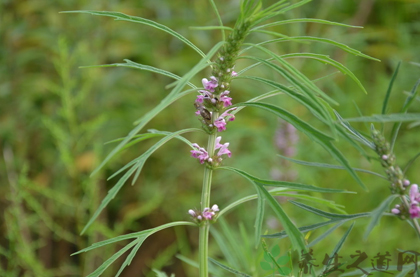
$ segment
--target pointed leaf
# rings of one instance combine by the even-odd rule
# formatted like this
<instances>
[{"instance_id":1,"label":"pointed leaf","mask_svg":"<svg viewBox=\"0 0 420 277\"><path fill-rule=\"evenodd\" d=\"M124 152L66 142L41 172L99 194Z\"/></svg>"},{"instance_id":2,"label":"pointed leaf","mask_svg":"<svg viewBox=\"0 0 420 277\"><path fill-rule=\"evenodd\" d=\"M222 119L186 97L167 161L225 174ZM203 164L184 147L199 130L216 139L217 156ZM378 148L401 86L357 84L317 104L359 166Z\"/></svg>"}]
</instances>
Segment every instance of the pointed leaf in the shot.
<instances>
[{"instance_id":1,"label":"pointed leaf","mask_svg":"<svg viewBox=\"0 0 420 277\"><path fill-rule=\"evenodd\" d=\"M308 244L308 248L309 248L313 246L324 239L325 238L336 229L342 225L346 221L341 221L335 225L331 228L326 231L326 232L319 236L310 243Z\"/></svg>"},{"instance_id":2,"label":"pointed leaf","mask_svg":"<svg viewBox=\"0 0 420 277\"><path fill-rule=\"evenodd\" d=\"M342 247L347 238L351 231L354 225L354 223L353 223L346 232L335 247L333 251L331 252L331 256L329 257L333 257L335 253L338 253ZM324 272L327 267L328 269L329 264L331 263L332 259L330 259L327 266L326 264L324 267Z\"/></svg>"},{"instance_id":3,"label":"pointed leaf","mask_svg":"<svg viewBox=\"0 0 420 277\"><path fill-rule=\"evenodd\" d=\"M278 21L271 23L263 25L261 25L252 29L251 31L264 28L281 25L293 23L316 23L330 25L345 27L356 28L364 28L361 26L357 26L340 23L321 19L311 18L297 18L295 19L291 19Z\"/></svg>"},{"instance_id":4,"label":"pointed leaf","mask_svg":"<svg viewBox=\"0 0 420 277\"><path fill-rule=\"evenodd\" d=\"M338 62L326 55L317 54L311 53L295 53L291 54L287 54L280 56L283 58L297 57L304 58L309 58L317 60L323 63L325 63L333 66L339 70L344 74L349 76L361 89L363 92L367 94L367 92L360 81L359 80L355 75L353 75L355 74L342 64Z\"/></svg>"},{"instance_id":5,"label":"pointed leaf","mask_svg":"<svg viewBox=\"0 0 420 277\"><path fill-rule=\"evenodd\" d=\"M159 148L164 144L173 138L183 133L191 132L196 131L200 131L200 129L194 128L189 128L191 129L186 129L178 131L166 136L159 141L139 157L128 163L133 165L123 176L112 189L108 192L107 196L103 199L99 207L95 212L82 231L82 235L99 215L101 212L116 195L132 174L135 172L137 173L133 179L133 183L134 183L144 164L149 157Z\"/></svg>"},{"instance_id":6,"label":"pointed leaf","mask_svg":"<svg viewBox=\"0 0 420 277\"><path fill-rule=\"evenodd\" d=\"M366 240L373 229L379 222L379 221L383 214L388 208L389 210L389 206L394 199L398 197L398 195L391 195L383 201L376 209L371 212L371 221L367 227L364 235L364 239Z\"/></svg>"},{"instance_id":7,"label":"pointed leaf","mask_svg":"<svg viewBox=\"0 0 420 277\"><path fill-rule=\"evenodd\" d=\"M266 180L260 179L245 172L241 170L235 168L229 167L219 167L219 169L224 169L229 170L235 172L244 177L257 184L257 185L268 186L287 188L293 190L311 191L327 193L354 193L348 191L339 189L335 189L316 187L315 186L296 183L285 181L270 180Z\"/></svg>"},{"instance_id":8,"label":"pointed leaf","mask_svg":"<svg viewBox=\"0 0 420 277\"><path fill-rule=\"evenodd\" d=\"M292 201L288 201L291 203L301 208L310 212L329 219L333 220L352 219L371 215L369 214L371 213L362 213L349 215L337 214L326 212L307 205L298 202Z\"/></svg>"},{"instance_id":9,"label":"pointed leaf","mask_svg":"<svg viewBox=\"0 0 420 277\"><path fill-rule=\"evenodd\" d=\"M227 271L228 271L235 274L239 276L249 277L253 277L251 276L234 269L227 266L209 257L208 260L220 267Z\"/></svg>"},{"instance_id":10,"label":"pointed leaf","mask_svg":"<svg viewBox=\"0 0 420 277\"><path fill-rule=\"evenodd\" d=\"M420 113L412 113L408 114L402 113L395 113L397 114L377 115L368 116L353 118L346 118L347 121L352 122L403 122L407 122L416 121L420 120Z\"/></svg>"},{"instance_id":11,"label":"pointed leaf","mask_svg":"<svg viewBox=\"0 0 420 277\"><path fill-rule=\"evenodd\" d=\"M86 277L96 277L101 276L102 273L117 259L121 256L138 242L139 239L138 239L136 240L135 240L124 247L112 256L107 260L93 272Z\"/></svg>"},{"instance_id":12,"label":"pointed leaf","mask_svg":"<svg viewBox=\"0 0 420 277\"><path fill-rule=\"evenodd\" d=\"M79 68L93 68L114 67L125 67L138 69L152 72L166 76L177 80L181 79L181 77L175 74L168 71L150 66L137 63L127 59L123 60L127 63L118 63L102 65L98 65L82 66ZM186 84L195 89L197 89L197 87L191 83L189 82Z\"/></svg>"},{"instance_id":13,"label":"pointed leaf","mask_svg":"<svg viewBox=\"0 0 420 277\"><path fill-rule=\"evenodd\" d=\"M396 69L395 70L392 76L386 93L382 107L382 114L385 114L387 109L389 99L392 89L394 82L398 73L401 62L399 62Z\"/></svg>"},{"instance_id":14,"label":"pointed leaf","mask_svg":"<svg viewBox=\"0 0 420 277\"><path fill-rule=\"evenodd\" d=\"M200 49L187 39L185 37L166 26L162 24L155 22L151 20L135 16L126 15L126 14L118 12L100 11L79 11L66 11L60 13L82 13L94 15L105 16L115 18L115 20L127 21L147 25L156 28L169 34L177 38L189 46L204 58L206 56Z\"/></svg>"},{"instance_id":15,"label":"pointed leaf","mask_svg":"<svg viewBox=\"0 0 420 277\"><path fill-rule=\"evenodd\" d=\"M294 159L284 156L278 154L277 156L297 164L314 167L326 168L333 169L346 169L345 167L341 166L323 163L313 162L304 161L300 160ZM375 172L370 171L363 169L357 168L353 168L354 172L355 171L366 173L377 176L383 179L388 180L388 178L387 177L382 175Z\"/></svg>"},{"instance_id":16,"label":"pointed leaf","mask_svg":"<svg viewBox=\"0 0 420 277\"><path fill-rule=\"evenodd\" d=\"M290 123L299 130L303 132L312 140L318 143L325 149L339 162L345 167L350 174L358 183L363 189L368 190L354 171L350 166L348 162L335 146L331 142L332 138L322 133L305 122L304 122L292 114L278 107L269 104L261 103L240 103L236 106L246 106L257 107L269 111L273 113L279 117Z\"/></svg>"},{"instance_id":17,"label":"pointed leaf","mask_svg":"<svg viewBox=\"0 0 420 277\"><path fill-rule=\"evenodd\" d=\"M377 61L381 61L375 58L374 58L362 53L361 52L346 45L342 43L340 43L330 39L316 37L308 36L293 36L295 37L283 38L276 39L270 40L268 40L258 44L258 45L262 45L271 43L287 41L291 40L294 41L311 41L324 43L328 44L333 45L347 52L356 56L360 56L369 59ZM239 53L241 54L255 46L251 46L247 48L246 48Z\"/></svg>"},{"instance_id":18,"label":"pointed leaf","mask_svg":"<svg viewBox=\"0 0 420 277\"><path fill-rule=\"evenodd\" d=\"M290 219L283 210L280 205L270 194L262 185L256 182L249 177L250 175L239 170L232 168L227 167L223 167L223 169L227 169L233 171L237 173L252 183L257 190L258 194L264 196L271 208L282 224L284 228L289 235L292 244L294 249L297 249L301 254L301 250L305 250L305 243L302 235Z\"/></svg>"}]
</instances>

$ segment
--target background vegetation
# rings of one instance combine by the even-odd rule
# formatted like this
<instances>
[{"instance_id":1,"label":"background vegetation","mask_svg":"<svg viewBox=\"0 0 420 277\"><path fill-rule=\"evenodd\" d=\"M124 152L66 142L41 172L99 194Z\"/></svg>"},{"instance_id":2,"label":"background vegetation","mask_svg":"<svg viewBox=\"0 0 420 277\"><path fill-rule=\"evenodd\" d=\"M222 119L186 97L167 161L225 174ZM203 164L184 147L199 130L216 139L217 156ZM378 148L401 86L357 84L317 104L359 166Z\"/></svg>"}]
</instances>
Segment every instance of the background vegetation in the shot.
<instances>
[{"instance_id":1,"label":"background vegetation","mask_svg":"<svg viewBox=\"0 0 420 277\"><path fill-rule=\"evenodd\" d=\"M117 11L154 20L167 25L186 36L206 52L221 39L219 32L190 30L190 26L216 25L215 17L207 1L175 0L118 1L114 0L87 1L83 0L29 1L1 0L0 8L0 145L2 152L0 167L0 234L0 276L80 276L88 274L113 252L115 248L70 257L70 254L99 240L160 225L171 221L188 219L187 209L199 206L202 167L190 157L188 147L173 140L150 157L135 186L126 185L84 237L78 234L115 181L106 179L123 165L148 148L152 140L131 148L114 159L98 174L89 179L90 173L111 149L107 142L126 135L135 120L159 102L168 91L164 87L172 81L157 74L122 68L82 69L78 66L121 62L127 58L139 63L152 65L182 75L199 59L198 55L172 37L149 27L81 14L58 14L67 10L104 10ZM358 117L357 105L364 115L379 114L391 76L398 62L403 61L390 100L390 112L398 112L405 98L404 91L409 91L420 76L419 58L420 26L420 3L415 0L354 1L350 0L321 0L312 2L288 14L284 18L312 17L363 26L364 30L312 24L296 24L277 26L272 30L288 35L309 35L327 37L348 45L381 60L377 62L353 56L323 44L284 43L273 45L271 49L279 53L310 52L326 54L348 66L367 88L368 95L364 94L352 80L326 65L306 60L297 60L293 63L312 79L323 78L317 84L341 103L337 110L345 117ZM260 177L281 178L333 188L343 188L358 193L349 195L324 196L344 206L347 213L371 212L389 194L388 183L375 177L359 174L370 191L364 192L346 172L305 167L287 162L274 154L290 155L276 145L276 140L285 140L284 124L268 114L251 109L241 113L225 135L234 156L225 162ZM124 271L123 276L152 276L151 268L162 269L180 276L195 276L195 270L173 256L178 253L191 259L196 257L197 229L179 227L157 233L147 240L132 264ZM366 251L372 258L376 253L389 251L395 260L397 249L414 250L415 233L396 218L386 217L365 242L362 238L367 219L358 220L340 255L346 257L358 250ZM151 122L150 128L172 131L191 126L198 127L199 123L194 116L194 94L173 104ZM223 172L216 172L213 203L222 204L254 192L252 187L243 180ZM239 238L241 227L252 240L254 203L250 202L228 214L224 223L214 227L223 232L225 224L231 232L230 242ZM404 124L395 149L399 163L403 167L419 150L418 129ZM303 160L330 163L329 154L300 135L291 157ZM244 101L268 89L246 81L236 81L233 85L232 94L236 102ZM343 141L340 148L354 166L382 173L379 163L365 160ZM330 252L349 226L342 226L326 241L313 249L318 263ZM321 220L281 199L287 212L301 227ZM233 23L237 13L238 1L216 1L226 24ZM301 117L310 120L310 114L289 99L280 96L275 101ZM239 266L247 266L256 272L262 257L249 256L249 262L239 261ZM279 232L282 228L267 215L267 233ZM409 180L419 182L417 161L408 173ZM280 245L283 254L287 252L288 241L266 240L269 245ZM221 260L224 256L214 239L210 251ZM363 124L351 124L368 134L369 128ZM201 137L190 135L189 139L202 145ZM118 268L118 264L106 272L111 277ZM243 61L237 65L237 71L247 66ZM420 112L419 105L413 105L412 112Z\"/></svg>"}]
</instances>

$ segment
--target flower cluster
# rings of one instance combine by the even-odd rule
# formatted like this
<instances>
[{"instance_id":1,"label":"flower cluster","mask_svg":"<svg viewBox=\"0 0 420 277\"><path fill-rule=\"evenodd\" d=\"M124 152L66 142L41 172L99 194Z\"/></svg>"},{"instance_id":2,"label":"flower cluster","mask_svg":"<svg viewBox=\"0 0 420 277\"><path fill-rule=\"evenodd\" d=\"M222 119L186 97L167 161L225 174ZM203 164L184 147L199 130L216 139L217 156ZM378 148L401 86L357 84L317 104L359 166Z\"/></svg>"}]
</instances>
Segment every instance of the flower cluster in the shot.
<instances>
[{"instance_id":1,"label":"flower cluster","mask_svg":"<svg viewBox=\"0 0 420 277\"><path fill-rule=\"evenodd\" d=\"M222 161L223 160L221 156L226 154L229 158L231 157L231 153L229 149L228 150L229 143L220 144L221 139L220 135L219 137L217 137L215 141L215 145L214 149L219 150L215 156L211 157L209 156L208 152L197 144L195 143L192 144L195 149L190 151L192 156L193 157L199 159L199 160L202 165L205 161L206 162L211 165L219 165Z\"/></svg>"},{"instance_id":2,"label":"flower cluster","mask_svg":"<svg viewBox=\"0 0 420 277\"><path fill-rule=\"evenodd\" d=\"M205 78L202 79L202 82L204 89L200 90L194 103L197 110L195 114L198 116L201 116L201 121L203 125L210 132L216 128L218 132L226 130L226 121L232 121L236 118L232 115L227 112L237 109L236 108L232 108L225 111L218 118L213 118L213 113L218 112L232 105L231 99L233 98L229 97L230 91L226 89L228 87L228 83L223 83L219 85L218 79L212 75L209 80ZM231 72L231 76L237 76L236 72L230 70L227 72Z\"/></svg>"},{"instance_id":3,"label":"flower cluster","mask_svg":"<svg viewBox=\"0 0 420 277\"><path fill-rule=\"evenodd\" d=\"M188 212L193 218L195 220L200 223L200 222L205 221L209 221L215 219L216 215L219 211L218 205L214 204L211 208L204 208L204 210L203 211L199 211L190 209Z\"/></svg>"},{"instance_id":4,"label":"flower cluster","mask_svg":"<svg viewBox=\"0 0 420 277\"><path fill-rule=\"evenodd\" d=\"M378 131L374 130L372 136L376 147L376 151L380 158L381 164L384 167L388 177L388 179L391 183L391 192L400 194L403 204L404 205L397 205L390 211L394 214L399 216L403 219L408 215L412 218L420 218L420 194L419 189L417 184L411 185L409 192L409 201L407 200L406 195L406 190L410 185L410 181L404 178L404 174L396 163L396 157L392 152L390 148L389 143L385 141L384 137Z\"/></svg>"},{"instance_id":5,"label":"flower cluster","mask_svg":"<svg viewBox=\"0 0 420 277\"><path fill-rule=\"evenodd\" d=\"M419 188L417 184L413 184L410 188L409 197L409 208L408 212L411 218L420 218L420 195ZM400 205L395 205L395 207L390 211L394 214L398 215L402 215L405 211L404 207Z\"/></svg>"}]
</instances>

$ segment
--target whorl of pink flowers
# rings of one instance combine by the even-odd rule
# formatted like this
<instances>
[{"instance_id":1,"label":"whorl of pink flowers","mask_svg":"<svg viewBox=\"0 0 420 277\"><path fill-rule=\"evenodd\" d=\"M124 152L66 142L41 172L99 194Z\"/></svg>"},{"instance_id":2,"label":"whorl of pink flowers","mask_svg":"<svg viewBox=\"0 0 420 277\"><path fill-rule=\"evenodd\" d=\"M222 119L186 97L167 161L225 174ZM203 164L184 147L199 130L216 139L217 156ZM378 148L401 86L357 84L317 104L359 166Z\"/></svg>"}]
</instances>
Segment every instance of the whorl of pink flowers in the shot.
<instances>
[{"instance_id":1,"label":"whorl of pink flowers","mask_svg":"<svg viewBox=\"0 0 420 277\"><path fill-rule=\"evenodd\" d=\"M205 220L209 221L214 219L216 215L219 211L219 209L218 205L214 204L211 208L206 207L203 211L199 211L190 209L188 212L196 221L200 222Z\"/></svg>"}]
</instances>

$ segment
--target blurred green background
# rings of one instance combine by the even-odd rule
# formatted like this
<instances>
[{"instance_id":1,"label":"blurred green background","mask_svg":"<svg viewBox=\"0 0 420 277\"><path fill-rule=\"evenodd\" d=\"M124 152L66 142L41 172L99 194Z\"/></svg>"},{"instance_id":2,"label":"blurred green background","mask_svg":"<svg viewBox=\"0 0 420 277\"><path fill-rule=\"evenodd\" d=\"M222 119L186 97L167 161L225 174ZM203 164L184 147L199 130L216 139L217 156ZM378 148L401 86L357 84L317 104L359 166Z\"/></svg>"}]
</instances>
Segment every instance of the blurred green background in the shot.
<instances>
[{"instance_id":1,"label":"blurred green background","mask_svg":"<svg viewBox=\"0 0 420 277\"><path fill-rule=\"evenodd\" d=\"M206 52L221 39L220 32L190 30L190 26L217 25L216 17L207 1L169 0L120 1L114 0L87 1L83 0L27 1L1 0L0 12L0 144L2 155L0 166L0 233L0 276L86 276L125 244L121 244L75 256L69 255L95 242L122 234L143 230L173 221L189 220L188 209L199 207L202 172L202 166L190 157L188 146L178 141L170 141L150 157L134 187L127 183L85 235L79 236L81 230L117 179L105 180L115 171L148 149L155 141L146 141L132 147L118 155L99 173L89 179L90 173L114 146L106 142L126 135L133 127L132 123L158 103L169 91L164 87L172 82L169 78L148 72L122 68L80 69L79 66L118 63L126 59L164 69L179 75L186 73L201 57L176 39L160 31L139 24L80 14L59 14L62 10L102 10L117 11L158 21L181 33ZM368 95L364 94L351 79L326 65L307 60L289 60L312 80L329 75L316 83L341 104L336 109L345 117L358 117L357 105L364 115L379 114L389 80L398 62L403 61L390 100L390 112L398 112L405 98L404 91L409 91L420 76L419 60L420 40L420 4L418 0L318 0L277 19L311 17L364 26L364 29L350 29L334 26L311 24L294 24L278 26L271 30L291 36L298 35L321 36L339 41L381 60L377 62L350 55L336 48L322 44L281 43L269 46L276 53L312 52L329 55L351 69L367 89ZM298 140L286 150L277 146L276 140L287 140L290 133L284 132L285 125L269 114L253 109L240 112L223 137L229 143L233 156L224 164L245 170L258 177L285 179L324 187L341 188L357 192L349 195L324 195L344 207L349 214L374 210L389 195L388 182L365 174L358 174L371 191L364 192L346 172L304 167L286 162L275 154L291 155L295 158L310 161L331 163L329 154L300 134ZM123 272L122 276L152 276L151 267L181 276L196 276L197 270L173 257L178 253L191 259L196 259L198 231L191 228L178 227L155 234L146 241L129 267ZM359 219L340 255L346 257L358 250L366 251L372 258L376 253L389 251L396 258L397 249L420 250L414 233L405 222L386 217L365 242L362 238L368 219ZM231 230L231 242L238 237L242 226L250 240L249 261L239 263L240 269L258 276L264 273L259 267L261 248L256 256L252 247L255 202L249 202L229 213L224 224L215 225L214 229L225 233L223 226ZM192 103L196 97L192 94L171 105L145 128L170 131L199 126ZM243 180L226 172L215 172L212 201L222 208L240 197L255 193L250 185ZM395 150L400 165L404 166L419 150L418 130L404 123ZM246 81L234 81L231 94L236 102L245 101L271 89ZM383 173L378 163L368 161L341 140L338 145L354 166ZM324 220L296 208L282 199L283 206L299 227ZM329 239L313 248L319 264L325 253L329 253L347 229L349 223L336 230ZM269 101L288 109L316 126L317 122L306 109L283 96ZM226 25L232 26L238 14L238 1L216 1ZM282 228L268 211L266 233L280 232ZM223 261L223 256L216 242L212 240L211 255ZM288 252L288 241L266 240L269 245L280 245L283 253ZM417 161L407 173L413 182L419 179ZM201 134L188 134L189 140L204 145L205 137ZM114 276L123 260L119 259L103 276ZM248 37L252 42L266 39L267 35L255 34ZM263 68L253 71L272 78L279 78ZM211 71L206 71L194 81L198 85ZM363 124L352 124L367 134L370 130ZM244 69L248 62L238 61L236 70ZM322 233L318 231L309 235L310 241ZM420 112L419 105L413 105L412 112Z\"/></svg>"}]
</instances>

